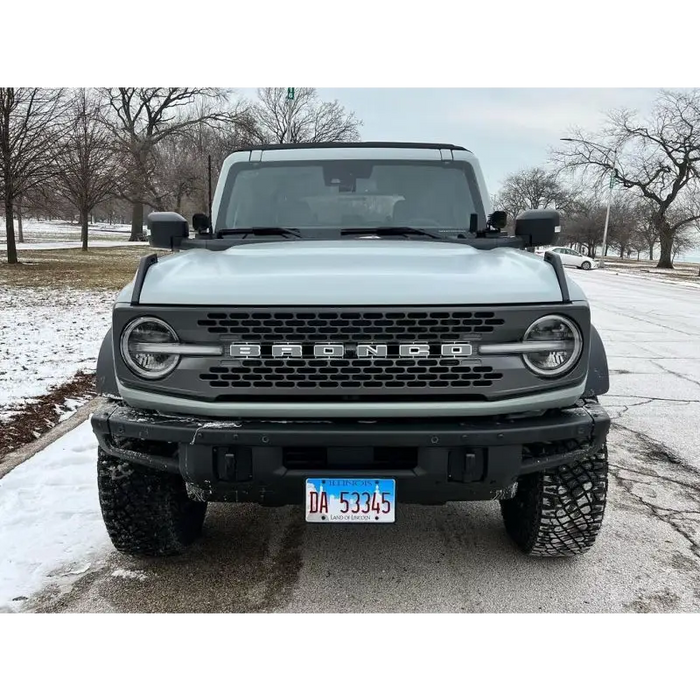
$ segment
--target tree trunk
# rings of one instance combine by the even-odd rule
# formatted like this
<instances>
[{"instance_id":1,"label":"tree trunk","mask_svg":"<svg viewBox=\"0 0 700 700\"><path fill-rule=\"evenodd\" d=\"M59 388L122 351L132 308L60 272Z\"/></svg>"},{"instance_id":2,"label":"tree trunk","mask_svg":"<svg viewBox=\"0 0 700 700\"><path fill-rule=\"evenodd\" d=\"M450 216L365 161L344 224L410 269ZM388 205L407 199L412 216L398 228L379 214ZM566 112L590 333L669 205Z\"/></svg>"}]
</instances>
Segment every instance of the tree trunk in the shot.
<instances>
[{"instance_id":1,"label":"tree trunk","mask_svg":"<svg viewBox=\"0 0 700 700\"><path fill-rule=\"evenodd\" d=\"M12 198L6 194L5 201L6 232L7 238L7 258L8 264L17 264L18 262L15 239L14 224L14 211Z\"/></svg>"},{"instance_id":2,"label":"tree trunk","mask_svg":"<svg viewBox=\"0 0 700 700\"><path fill-rule=\"evenodd\" d=\"M21 199L17 205L17 210L18 232L17 243L24 243L23 230L23 222L21 204Z\"/></svg>"},{"instance_id":3,"label":"tree trunk","mask_svg":"<svg viewBox=\"0 0 700 700\"><path fill-rule=\"evenodd\" d=\"M81 235L82 251L88 251L88 228L89 212L87 209L83 209L80 214L81 222Z\"/></svg>"},{"instance_id":4,"label":"tree trunk","mask_svg":"<svg viewBox=\"0 0 700 700\"><path fill-rule=\"evenodd\" d=\"M660 257L656 268L665 269L673 269L672 253L674 236L674 232L671 228L665 217L661 217L658 221L659 238L660 246Z\"/></svg>"},{"instance_id":5,"label":"tree trunk","mask_svg":"<svg viewBox=\"0 0 700 700\"><path fill-rule=\"evenodd\" d=\"M143 203L134 203L132 209L131 234L129 241L141 241L143 236Z\"/></svg>"},{"instance_id":6,"label":"tree trunk","mask_svg":"<svg viewBox=\"0 0 700 700\"><path fill-rule=\"evenodd\" d=\"M637 253L637 261L640 261L640 254L641 254L639 250Z\"/></svg>"},{"instance_id":7,"label":"tree trunk","mask_svg":"<svg viewBox=\"0 0 700 700\"><path fill-rule=\"evenodd\" d=\"M654 243L651 243L649 249L649 260L652 261L653 261L654 257Z\"/></svg>"},{"instance_id":8,"label":"tree trunk","mask_svg":"<svg viewBox=\"0 0 700 700\"><path fill-rule=\"evenodd\" d=\"M624 257L624 253L625 251L624 246L620 246L620 250L619 255L620 259L623 259Z\"/></svg>"}]
</instances>

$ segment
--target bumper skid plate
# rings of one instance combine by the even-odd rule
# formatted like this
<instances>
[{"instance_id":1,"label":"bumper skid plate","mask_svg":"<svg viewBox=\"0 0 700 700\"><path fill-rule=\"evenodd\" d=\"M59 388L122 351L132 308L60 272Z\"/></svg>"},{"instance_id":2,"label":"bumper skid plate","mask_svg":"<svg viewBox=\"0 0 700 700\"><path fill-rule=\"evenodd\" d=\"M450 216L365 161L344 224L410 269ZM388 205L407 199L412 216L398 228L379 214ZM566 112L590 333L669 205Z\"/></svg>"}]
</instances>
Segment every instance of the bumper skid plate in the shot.
<instances>
[{"instance_id":1,"label":"bumper skid plate","mask_svg":"<svg viewBox=\"0 0 700 700\"><path fill-rule=\"evenodd\" d=\"M439 504L451 501L486 500L505 497L521 474L549 469L582 459L602 448L611 422L605 410L595 402L586 402L572 408L553 411L534 417L495 417L465 420L341 421L215 421L141 411L111 401L93 413L91 423L101 448L112 456L150 468L182 474L192 496L206 500L252 502L273 506L305 503L307 479L390 479L396 482L396 501L407 503Z\"/></svg>"}]
</instances>

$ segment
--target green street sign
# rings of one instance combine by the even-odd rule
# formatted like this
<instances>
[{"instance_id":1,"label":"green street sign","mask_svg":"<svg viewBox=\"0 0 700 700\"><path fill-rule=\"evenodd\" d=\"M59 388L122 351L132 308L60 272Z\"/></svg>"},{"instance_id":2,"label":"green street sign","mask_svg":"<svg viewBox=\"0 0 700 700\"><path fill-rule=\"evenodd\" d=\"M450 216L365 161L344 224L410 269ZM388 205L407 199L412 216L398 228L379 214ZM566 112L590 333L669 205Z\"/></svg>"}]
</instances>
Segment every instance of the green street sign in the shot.
<instances>
[{"instance_id":1,"label":"green street sign","mask_svg":"<svg viewBox=\"0 0 700 700\"><path fill-rule=\"evenodd\" d=\"M295 96L295 88L291 87L292 88L287 88L287 100L294 100Z\"/></svg>"}]
</instances>

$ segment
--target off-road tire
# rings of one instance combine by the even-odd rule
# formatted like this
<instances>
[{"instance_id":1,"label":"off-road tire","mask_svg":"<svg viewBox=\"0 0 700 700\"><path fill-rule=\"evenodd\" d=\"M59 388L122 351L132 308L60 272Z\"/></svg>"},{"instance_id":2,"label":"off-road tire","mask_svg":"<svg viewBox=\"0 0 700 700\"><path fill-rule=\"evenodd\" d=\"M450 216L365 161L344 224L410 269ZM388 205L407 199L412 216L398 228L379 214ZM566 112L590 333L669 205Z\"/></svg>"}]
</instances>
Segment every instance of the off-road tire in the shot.
<instances>
[{"instance_id":1,"label":"off-road tire","mask_svg":"<svg viewBox=\"0 0 700 700\"><path fill-rule=\"evenodd\" d=\"M107 455L102 449L98 448L97 470L99 499L104 522L109 536L115 548L124 554L142 556L166 556L182 553L201 533L207 506L206 502L193 501L187 496L185 483L181 476L145 468Z\"/></svg>"},{"instance_id":2,"label":"off-road tire","mask_svg":"<svg viewBox=\"0 0 700 700\"><path fill-rule=\"evenodd\" d=\"M590 270L591 268L591 263L588 261L584 261L581 265L581 269L586 270Z\"/></svg>"},{"instance_id":3,"label":"off-road tire","mask_svg":"<svg viewBox=\"0 0 700 700\"><path fill-rule=\"evenodd\" d=\"M518 479L518 488L514 498L501 502L501 509L507 533L519 548L528 555L540 557L564 557L584 554L594 545L602 524L606 502L608 482L608 461L607 448L604 444L599 452L589 458L548 471L524 475Z\"/></svg>"}]
</instances>

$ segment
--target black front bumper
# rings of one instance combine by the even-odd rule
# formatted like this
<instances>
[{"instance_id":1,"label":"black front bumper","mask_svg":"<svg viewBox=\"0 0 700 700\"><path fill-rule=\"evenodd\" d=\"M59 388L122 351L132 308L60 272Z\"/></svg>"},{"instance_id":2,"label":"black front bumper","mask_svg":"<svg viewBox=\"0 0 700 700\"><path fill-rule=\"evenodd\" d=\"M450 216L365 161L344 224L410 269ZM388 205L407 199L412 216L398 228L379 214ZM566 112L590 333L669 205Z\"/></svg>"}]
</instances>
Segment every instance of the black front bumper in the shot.
<instances>
[{"instance_id":1,"label":"black front bumper","mask_svg":"<svg viewBox=\"0 0 700 700\"><path fill-rule=\"evenodd\" d=\"M169 416L133 409L117 403L107 403L93 414L91 422L101 448L110 455L151 468L182 474L192 493L206 500L252 502L268 505L300 504L304 502L305 478L328 476L336 478L394 478L397 483L397 500L407 503L439 504L451 501L486 500L501 497L507 493L520 475L548 469L585 458L602 447L611 423L606 411L595 402L583 402L576 407L548 412L540 417L488 418L465 421L334 421L322 422L268 421L236 422Z\"/></svg>"}]
</instances>

